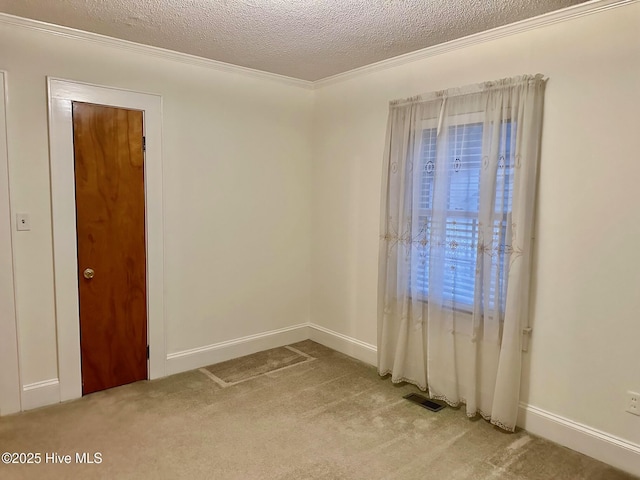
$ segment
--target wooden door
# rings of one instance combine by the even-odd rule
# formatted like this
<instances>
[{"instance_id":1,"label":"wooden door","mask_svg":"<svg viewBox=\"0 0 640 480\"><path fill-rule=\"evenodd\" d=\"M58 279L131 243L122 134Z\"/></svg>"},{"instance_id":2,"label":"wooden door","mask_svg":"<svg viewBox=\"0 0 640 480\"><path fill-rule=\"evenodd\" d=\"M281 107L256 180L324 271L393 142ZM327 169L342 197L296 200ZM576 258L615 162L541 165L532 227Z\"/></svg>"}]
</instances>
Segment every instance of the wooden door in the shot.
<instances>
[{"instance_id":1,"label":"wooden door","mask_svg":"<svg viewBox=\"0 0 640 480\"><path fill-rule=\"evenodd\" d=\"M139 111L75 102L73 108L79 293L83 395L147 378L147 340L146 283L143 113Z\"/></svg>"}]
</instances>

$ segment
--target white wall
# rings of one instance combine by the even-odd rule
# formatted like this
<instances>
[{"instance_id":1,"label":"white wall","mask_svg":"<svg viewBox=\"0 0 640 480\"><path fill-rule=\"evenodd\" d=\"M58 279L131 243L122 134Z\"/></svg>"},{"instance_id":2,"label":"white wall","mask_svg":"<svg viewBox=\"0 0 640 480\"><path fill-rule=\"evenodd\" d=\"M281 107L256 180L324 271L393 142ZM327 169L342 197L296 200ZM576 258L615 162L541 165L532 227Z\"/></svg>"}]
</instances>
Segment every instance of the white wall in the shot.
<instances>
[{"instance_id":1,"label":"white wall","mask_svg":"<svg viewBox=\"0 0 640 480\"><path fill-rule=\"evenodd\" d=\"M215 70L0 23L0 69L9 72L8 143L12 213L31 213L31 232L13 232L22 385L44 382L57 377L45 75L160 94L164 101L165 306L167 353L171 354L310 321L316 324L310 335L332 346L351 345L371 360L376 339L376 290L381 167L388 101L429 91L525 73L545 73L548 77L538 205L531 349L526 358L522 400L542 410L640 445L640 419L624 412L626 390L640 390L640 370L638 366L640 259L640 215L638 110L640 106L640 3L626 6L385 69L374 70L320 85L316 92L276 80Z\"/></svg>"},{"instance_id":2,"label":"white wall","mask_svg":"<svg viewBox=\"0 0 640 480\"><path fill-rule=\"evenodd\" d=\"M626 413L626 390L640 391L639 345L640 333L640 208L639 116L640 104L640 4L634 4L457 50L386 69L375 69L322 85L316 92L312 186L312 231L311 320L317 324L369 344L376 344L376 307L380 190L382 158L389 100L446 88L526 73L543 73L549 77L546 94L534 265L533 334L530 351L527 355L522 400L540 409L635 443L640 443L640 418Z\"/></svg>"},{"instance_id":3,"label":"white wall","mask_svg":"<svg viewBox=\"0 0 640 480\"><path fill-rule=\"evenodd\" d=\"M9 93L7 110L9 163L12 213L27 212L31 215L31 232L13 232L17 307L22 384L28 385L57 378L57 373L47 116L46 75L61 78L159 94L163 96L163 144L166 349L169 354L306 322L309 316L310 126L313 91L280 80L216 70L145 55L128 49L111 47L0 23L0 69L7 70Z\"/></svg>"}]
</instances>

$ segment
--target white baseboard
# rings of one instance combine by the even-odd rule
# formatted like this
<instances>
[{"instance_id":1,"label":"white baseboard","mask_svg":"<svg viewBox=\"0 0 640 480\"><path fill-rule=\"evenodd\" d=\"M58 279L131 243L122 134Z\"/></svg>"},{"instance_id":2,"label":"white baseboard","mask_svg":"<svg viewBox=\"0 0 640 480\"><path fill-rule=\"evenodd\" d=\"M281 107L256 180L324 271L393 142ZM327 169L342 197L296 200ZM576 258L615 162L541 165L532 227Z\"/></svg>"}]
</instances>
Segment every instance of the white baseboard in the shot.
<instances>
[{"instance_id":1,"label":"white baseboard","mask_svg":"<svg viewBox=\"0 0 640 480\"><path fill-rule=\"evenodd\" d=\"M308 324L305 323L235 339L184 351L168 354L166 365L166 375L170 375L199 368L261 351L302 341L309 338Z\"/></svg>"},{"instance_id":2,"label":"white baseboard","mask_svg":"<svg viewBox=\"0 0 640 480\"><path fill-rule=\"evenodd\" d=\"M22 391L22 410L28 410L61 402L60 401L60 387L58 378L52 379L24 385Z\"/></svg>"},{"instance_id":3,"label":"white baseboard","mask_svg":"<svg viewBox=\"0 0 640 480\"><path fill-rule=\"evenodd\" d=\"M533 434L547 439L589 456L620 469L640 477L640 446L609 434L533 406L521 403L519 411L518 426Z\"/></svg>"},{"instance_id":4,"label":"white baseboard","mask_svg":"<svg viewBox=\"0 0 640 480\"><path fill-rule=\"evenodd\" d=\"M534 434L589 456L632 474L640 476L640 446L609 434L564 418L531 405L521 404L519 413L518 426ZM377 364L377 347L318 325L309 323L309 338L325 346L373 365Z\"/></svg>"},{"instance_id":5,"label":"white baseboard","mask_svg":"<svg viewBox=\"0 0 640 480\"><path fill-rule=\"evenodd\" d=\"M377 346L356 339L309 322L309 339L342 353L360 360L371 365L377 365Z\"/></svg>"},{"instance_id":6,"label":"white baseboard","mask_svg":"<svg viewBox=\"0 0 640 480\"><path fill-rule=\"evenodd\" d=\"M166 371L167 375L183 372L265 350L309 339L372 365L377 365L377 350L376 346L312 323L306 323L261 333L167 355ZM634 475L640 476L640 445L633 443L536 407L522 403L519 410L518 426L535 435L542 437L611 465ZM52 379L23 386L22 394L22 409L27 410L60 402L60 388L58 379Z\"/></svg>"}]
</instances>

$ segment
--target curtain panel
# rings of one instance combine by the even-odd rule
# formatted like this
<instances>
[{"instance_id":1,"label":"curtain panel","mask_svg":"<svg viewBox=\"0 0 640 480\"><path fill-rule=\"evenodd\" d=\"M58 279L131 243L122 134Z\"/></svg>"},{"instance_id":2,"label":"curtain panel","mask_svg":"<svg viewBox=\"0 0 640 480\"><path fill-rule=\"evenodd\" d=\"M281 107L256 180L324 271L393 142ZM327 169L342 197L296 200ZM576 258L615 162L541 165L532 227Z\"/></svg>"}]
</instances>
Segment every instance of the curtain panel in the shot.
<instances>
[{"instance_id":1,"label":"curtain panel","mask_svg":"<svg viewBox=\"0 0 640 480\"><path fill-rule=\"evenodd\" d=\"M528 331L529 285L536 182L540 143L544 91L546 82L542 75L528 75L438 92L390 103L383 173L382 192L378 308L378 370L381 375L391 374L392 382L408 381L453 406L465 404L468 417L479 414L504 430L515 430L519 399L523 332Z\"/></svg>"}]
</instances>

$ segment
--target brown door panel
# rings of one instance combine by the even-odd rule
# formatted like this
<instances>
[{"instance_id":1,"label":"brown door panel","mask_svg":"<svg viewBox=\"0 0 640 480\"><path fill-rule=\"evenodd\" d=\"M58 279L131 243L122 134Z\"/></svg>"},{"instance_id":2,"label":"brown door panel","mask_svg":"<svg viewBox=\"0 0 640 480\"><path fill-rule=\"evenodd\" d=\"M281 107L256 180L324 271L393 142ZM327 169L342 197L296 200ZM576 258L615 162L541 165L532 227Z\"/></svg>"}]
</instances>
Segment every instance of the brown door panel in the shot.
<instances>
[{"instance_id":1,"label":"brown door panel","mask_svg":"<svg viewBox=\"0 0 640 480\"><path fill-rule=\"evenodd\" d=\"M105 389L147 378L147 335L145 225L143 128L143 112L75 102L73 107L79 291L83 394ZM93 270L93 278L85 278L85 269Z\"/></svg>"}]
</instances>

